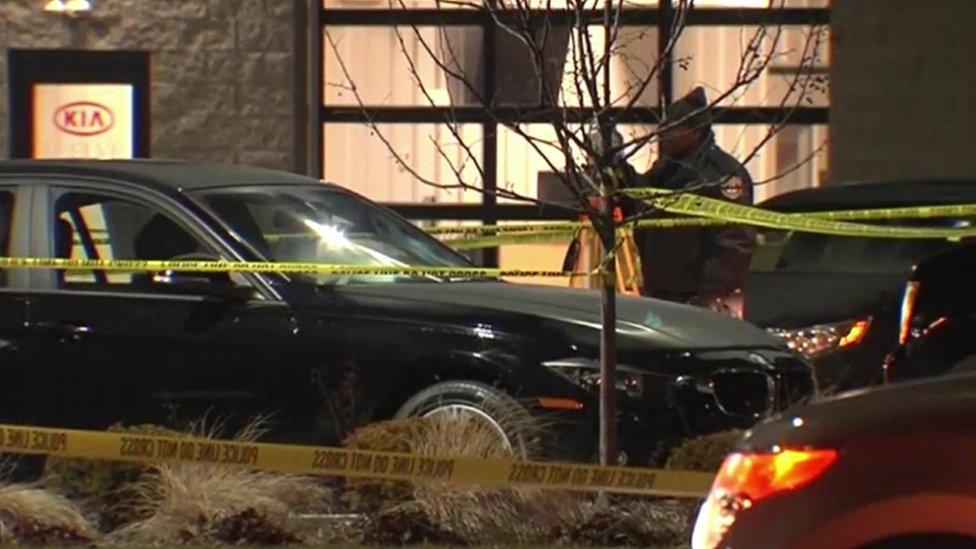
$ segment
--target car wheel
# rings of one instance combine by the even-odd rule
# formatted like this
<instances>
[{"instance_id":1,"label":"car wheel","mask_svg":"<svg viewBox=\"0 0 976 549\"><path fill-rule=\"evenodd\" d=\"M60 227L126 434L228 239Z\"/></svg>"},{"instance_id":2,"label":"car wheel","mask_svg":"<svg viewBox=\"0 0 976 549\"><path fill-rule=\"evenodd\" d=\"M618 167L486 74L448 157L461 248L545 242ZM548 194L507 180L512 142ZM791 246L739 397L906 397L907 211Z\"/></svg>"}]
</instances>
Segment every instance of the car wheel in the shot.
<instances>
[{"instance_id":1,"label":"car wheel","mask_svg":"<svg viewBox=\"0 0 976 549\"><path fill-rule=\"evenodd\" d=\"M418 417L474 420L484 425L491 432L497 435L499 444L514 455L520 457L529 457L535 454L539 444L536 422L527 409L503 391L483 383L468 381L446 381L427 387L413 396L402 405L396 414L396 418Z\"/></svg>"}]
</instances>

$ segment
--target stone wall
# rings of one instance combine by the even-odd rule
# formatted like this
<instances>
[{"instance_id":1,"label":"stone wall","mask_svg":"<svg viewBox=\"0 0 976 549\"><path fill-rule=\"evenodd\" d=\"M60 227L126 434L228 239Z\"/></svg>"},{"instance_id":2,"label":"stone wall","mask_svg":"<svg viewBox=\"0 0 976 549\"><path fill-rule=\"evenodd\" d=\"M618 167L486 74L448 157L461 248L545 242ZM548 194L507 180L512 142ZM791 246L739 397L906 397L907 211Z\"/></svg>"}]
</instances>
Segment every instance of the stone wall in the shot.
<instances>
[{"instance_id":1,"label":"stone wall","mask_svg":"<svg viewBox=\"0 0 976 549\"><path fill-rule=\"evenodd\" d=\"M8 100L6 48L37 49L145 50L151 52L152 120L151 154L155 157L209 160L292 169L294 149L293 75L294 61L293 1L285 0L98 0L92 13L73 18L42 12L42 0L0 0L0 159L8 155Z\"/></svg>"},{"instance_id":2,"label":"stone wall","mask_svg":"<svg viewBox=\"0 0 976 549\"><path fill-rule=\"evenodd\" d=\"M831 80L832 101L830 119L832 180L839 182L862 180L899 179L976 178L976 63L971 59L976 48L976 11L973 0L841 0L832 3L833 49Z\"/></svg>"}]
</instances>

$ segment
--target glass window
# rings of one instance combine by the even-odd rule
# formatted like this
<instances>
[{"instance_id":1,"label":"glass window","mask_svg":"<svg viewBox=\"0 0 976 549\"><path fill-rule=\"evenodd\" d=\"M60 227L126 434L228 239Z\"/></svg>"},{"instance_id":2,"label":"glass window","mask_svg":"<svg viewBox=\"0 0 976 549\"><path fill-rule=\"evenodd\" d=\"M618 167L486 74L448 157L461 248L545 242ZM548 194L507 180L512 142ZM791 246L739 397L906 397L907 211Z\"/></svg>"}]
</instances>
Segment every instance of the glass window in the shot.
<instances>
[{"instance_id":1,"label":"glass window","mask_svg":"<svg viewBox=\"0 0 976 549\"><path fill-rule=\"evenodd\" d=\"M825 27L770 26L765 27L749 26L723 27L689 27L683 30L675 47L675 97L679 96L699 85L705 88L711 101L723 93L732 92L720 104L726 106L806 107L827 106L829 102L827 75L829 64L829 29ZM748 58L751 44L759 44L757 60L750 65L743 62L743 58ZM743 74L756 74L756 78L751 80ZM737 82L747 82L736 86Z\"/></svg>"},{"instance_id":2,"label":"glass window","mask_svg":"<svg viewBox=\"0 0 976 549\"><path fill-rule=\"evenodd\" d=\"M479 98L484 98L483 30L480 26L370 27L327 26L323 32L324 75L323 102L329 106L389 105L408 106L459 106L480 105ZM570 43L570 27L555 25L548 28L545 38L547 65L543 80L521 38L501 29L496 32L496 76L495 105L534 106L540 104L540 86L544 81L569 106L580 107L578 83L574 77L580 64L578 51ZM658 33L656 27L620 27L613 55L611 92L616 106L656 106L659 96L657 78L647 79L656 58ZM603 28L590 26L591 45L596 52L603 52ZM542 42L543 36L540 30L536 39ZM584 106L592 103L584 98Z\"/></svg>"},{"instance_id":3,"label":"glass window","mask_svg":"<svg viewBox=\"0 0 976 549\"><path fill-rule=\"evenodd\" d=\"M659 105L659 73L652 74L658 51L658 31L656 27L621 26L618 30L618 35L612 51L611 69L611 93L614 107L653 107ZM562 81L562 103L569 107L591 107L593 102L585 88L585 82L574 75L583 74L582 69L588 63L572 41L568 46ZM604 29L597 25L588 27L590 43L598 60L602 55L605 42ZM602 90L604 78L601 71L596 78L598 88ZM579 99L582 90L584 100Z\"/></svg>"},{"instance_id":4,"label":"glass window","mask_svg":"<svg viewBox=\"0 0 976 549\"><path fill-rule=\"evenodd\" d=\"M478 124L461 124L453 128L445 124L377 124L378 132L367 124L338 123L324 125L323 138L324 160L324 179L353 190L375 201L389 203L424 203L451 204L480 202L482 151L482 127ZM458 181L458 174L471 189L437 187L431 184L454 186ZM426 181L419 181L412 171L421 176Z\"/></svg>"},{"instance_id":5,"label":"glass window","mask_svg":"<svg viewBox=\"0 0 976 549\"><path fill-rule=\"evenodd\" d=\"M452 67L452 72L466 75L469 84L480 92L482 81L481 43L483 31L479 26L441 27L354 27L326 26L323 31L323 101L328 106L359 106L361 101L365 105L437 106L477 104L476 97L465 84L464 80L455 79L443 70L442 66Z\"/></svg>"},{"instance_id":6,"label":"glass window","mask_svg":"<svg viewBox=\"0 0 976 549\"><path fill-rule=\"evenodd\" d=\"M198 196L245 241L270 261L375 266L471 266L464 258L394 214L349 193L330 189L325 186L256 186L238 188L201 191ZM319 283L372 282L390 282L417 278L409 277L365 276L316 276Z\"/></svg>"},{"instance_id":7,"label":"glass window","mask_svg":"<svg viewBox=\"0 0 976 549\"><path fill-rule=\"evenodd\" d=\"M93 193L65 192L56 200L51 239L55 257L70 259L133 259L156 260L185 259L217 259L216 255L209 253L201 242L169 217L141 204L111 196ZM101 271L64 271L58 273L58 287L69 287L76 284L88 285L95 284L148 285L152 283L152 275L144 273L108 273Z\"/></svg>"},{"instance_id":8,"label":"glass window","mask_svg":"<svg viewBox=\"0 0 976 549\"><path fill-rule=\"evenodd\" d=\"M565 184L559 176L565 168L565 155L559 147L555 130L551 124L544 123L518 124L517 130L507 126L498 126L498 186L531 198L555 197L558 203L571 196L563 192ZM630 156L629 161L639 173L647 172L655 158L654 145L645 145ZM626 141L632 141L646 135L655 126L632 124L622 124L616 127ZM584 164L584 154L580 151L575 151L576 162L580 165ZM514 199L500 198L499 202L520 202ZM585 131L578 126L569 128L575 132Z\"/></svg>"}]
</instances>

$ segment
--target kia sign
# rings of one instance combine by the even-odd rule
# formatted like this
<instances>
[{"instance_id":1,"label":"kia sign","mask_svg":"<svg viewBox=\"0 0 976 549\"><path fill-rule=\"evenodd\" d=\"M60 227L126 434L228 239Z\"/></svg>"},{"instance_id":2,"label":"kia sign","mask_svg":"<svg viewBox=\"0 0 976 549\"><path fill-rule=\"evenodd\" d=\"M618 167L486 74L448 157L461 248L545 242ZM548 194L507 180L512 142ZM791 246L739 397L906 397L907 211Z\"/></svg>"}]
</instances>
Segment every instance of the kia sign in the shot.
<instances>
[{"instance_id":1,"label":"kia sign","mask_svg":"<svg viewBox=\"0 0 976 549\"><path fill-rule=\"evenodd\" d=\"M131 158L133 154L133 86L126 84L35 84L33 88L33 114L34 128L33 157L38 158Z\"/></svg>"},{"instance_id":2,"label":"kia sign","mask_svg":"<svg viewBox=\"0 0 976 549\"><path fill-rule=\"evenodd\" d=\"M54 123L61 131L80 136L92 136L101 134L110 130L114 124L114 114L109 107L99 103L87 101L79 101L62 106L55 111L54 118Z\"/></svg>"}]
</instances>

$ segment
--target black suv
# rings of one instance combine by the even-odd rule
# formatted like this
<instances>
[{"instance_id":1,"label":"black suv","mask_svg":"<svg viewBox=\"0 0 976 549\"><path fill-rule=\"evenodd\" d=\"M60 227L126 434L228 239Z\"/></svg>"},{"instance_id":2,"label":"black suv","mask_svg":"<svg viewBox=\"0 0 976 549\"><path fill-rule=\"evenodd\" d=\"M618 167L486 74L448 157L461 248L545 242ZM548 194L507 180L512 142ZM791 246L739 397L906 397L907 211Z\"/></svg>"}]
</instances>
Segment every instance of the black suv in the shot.
<instances>
[{"instance_id":1,"label":"black suv","mask_svg":"<svg viewBox=\"0 0 976 549\"><path fill-rule=\"evenodd\" d=\"M905 281L915 263L960 244L952 241L863 238L762 230L745 294L744 319L775 333L813 361L821 390L828 393L878 383L882 380L885 355L897 344L900 308ZM897 182L863 183L800 190L777 196L762 203L760 207L783 212L810 212L976 203L976 181L927 182L923 181ZM961 217L923 219L895 219L879 223L899 226L956 227L968 226L973 219Z\"/></svg>"},{"instance_id":2,"label":"black suv","mask_svg":"<svg viewBox=\"0 0 976 549\"><path fill-rule=\"evenodd\" d=\"M885 367L886 379L892 382L958 372L976 371L976 294L972 286L972 278L976 270L976 245L965 245L948 250L920 262L914 269L905 288L901 311L899 345L886 360Z\"/></svg>"},{"instance_id":3,"label":"black suv","mask_svg":"<svg viewBox=\"0 0 976 549\"><path fill-rule=\"evenodd\" d=\"M0 273L0 413L3 421L99 429L116 422L180 423L209 413L241 418L272 412L278 441L332 443L361 423L398 416L463 415L483 419L514 448L539 441L526 436L528 423L551 430L539 438L550 455L589 460L595 453L599 299L595 292L504 283L497 280L355 276L165 272L139 273L13 269ZM92 259L205 259L314 262L338 264L471 266L468 260L384 208L339 187L297 175L259 169L153 161L25 162L0 163L0 235L3 255ZM809 365L774 337L743 322L695 308L640 298L621 297L619 304L619 377L621 446L632 462L648 459L656 442L754 422L757 418L811 396L816 390Z\"/></svg>"}]
</instances>

